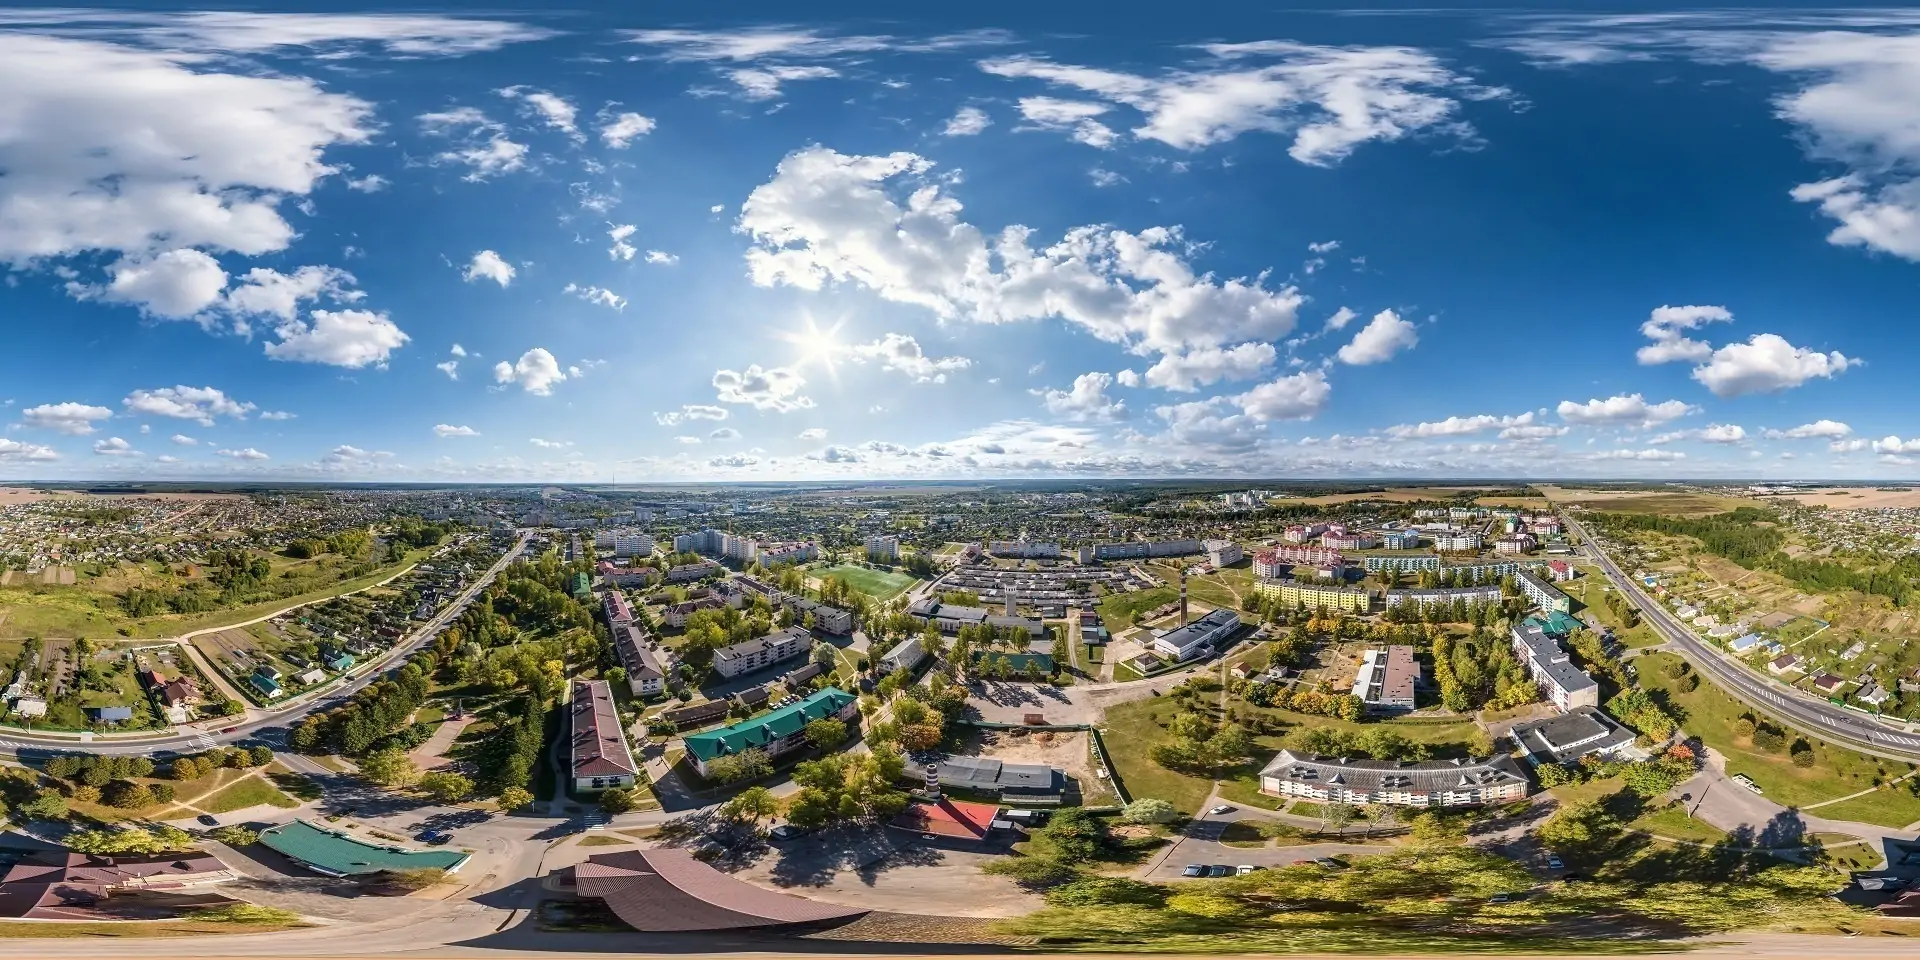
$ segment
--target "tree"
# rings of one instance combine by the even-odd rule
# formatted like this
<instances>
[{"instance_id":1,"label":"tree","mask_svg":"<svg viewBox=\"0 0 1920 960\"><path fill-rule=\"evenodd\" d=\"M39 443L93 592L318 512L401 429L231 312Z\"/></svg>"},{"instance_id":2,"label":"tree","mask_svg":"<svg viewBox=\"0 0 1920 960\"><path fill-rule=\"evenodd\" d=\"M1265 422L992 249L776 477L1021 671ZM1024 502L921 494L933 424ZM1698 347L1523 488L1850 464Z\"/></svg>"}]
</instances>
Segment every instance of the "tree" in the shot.
<instances>
[{"instance_id":1,"label":"tree","mask_svg":"<svg viewBox=\"0 0 1920 960\"><path fill-rule=\"evenodd\" d=\"M1322 804L1321 813L1323 829L1330 828L1335 832L1340 832L1358 816L1359 812L1353 805L1342 803Z\"/></svg>"},{"instance_id":2,"label":"tree","mask_svg":"<svg viewBox=\"0 0 1920 960\"><path fill-rule=\"evenodd\" d=\"M779 801L766 787L756 786L743 791L729 800L721 809L721 814L729 819L742 820L754 823L776 815L779 810Z\"/></svg>"},{"instance_id":3,"label":"tree","mask_svg":"<svg viewBox=\"0 0 1920 960\"><path fill-rule=\"evenodd\" d=\"M810 652L810 661L819 665L824 669L832 669L838 658L837 648L831 644L821 641L814 644Z\"/></svg>"},{"instance_id":4,"label":"tree","mask_svg":"<svg viewBox=\"0 0 1920 960\"><path fill-rule=\"evenodd\" d=\"M264 766L271 762L274 756L272 748L266 745L256 745L248 749L248 758L251 766Z\"/></svg>"},{"instance_id":5,"label":"tree","mask_svg":"<svg viewBox=\"0 0 1920 960\"><path fill-rule=\"evenodd\" d=\"M108 805L122 809L137 810L151 805L155 802L152 791L147 785L133 781L117 780L112 782L103 790L103 798Z\"/></svg>"},{"instance_id":6,"label":"tree","mask_svg":"<svg viewBox=\"0 0 1920 960\"><path fill-rule=\"evenodd\" d=\"M619 814L629 812L637 807L638 801L634 791L630 789L617 787L604 791L601 795L599 801L601 808L609 814Z\"/></svg>"},{"instance_id":7,"label":"tree","mask_svg":"<svg viewBox=\"0 0 1920 960\"><path fill-rule=\"evenodd\" d=\"M460 774L447 771L434 771L419 776L417 787L440 803L456 803L465 799L474 792L474 784L470 779Z\"/></svg>"},{"instance_id":8,"label":"tree","mask_svg":"<svg viewBox=\"0 0 1920 960\"><path fill-rule=\"evenodd\" d=\"M56 820L66 818L68 811L68 800L58 789L46 788L37 792L33 798L17 807L15 813L22 817L38 820Z\"/></svg>"},{"instance_id":9,"label":"tree","mask_svg":"<svg viewBox=\"0 0 1920 960\"><path fill-rule=\"evenodd\" d=\"M406 753L396 748L389 748L371 753L361 759L358 764L361 775L371 782L389 788L403 788L414 784L420 777L417 767Z\"/></svg>"},{"instance_id":10,"label":"tree","mask_svg":"<svg viewBox=\"0 0 1920 960\"><path fill-rule=\"evenodd\" d=\"M1581 801L1562 806L1538 828L1537 835L1540 841L1550 848L1560 850L1580 849L1607 839L1619 830L1620 823L1596 801Z\"/></svg>"},{"instance_id":11,"label":"tree","mask_svg":"<svg viewBox=\"0 0 1920 960\"><path fill-rule=\"evenodd\" d=\"M534 802L534 798L530 792L520 787L508 787L500 792L496 800L498 807L504 811L510 811L526 807Z\"/></svg>"},{"instance_id":12,"label":"tree","mask_svg":"<svg viewBox=\"0 0 1920 960\"><path fill-rule=\"evenodd\" d=\"M248 846L258 842L259 836L258 832L243 826L235 825L226 825L212 831L212 838L230 847L238 848Z\"/></svg>"},{"instance_id":13,"label":"tree","mask_svg":"<svg viewBox=\"0 0 1920 960\"><path fill-rule=\"evenodd\" d=\"M202 775L199 766L192 758L182 757L173 761L170 768L171 777L177 781L194 780Z\"/></svg>"},{"instance_id":14,"label":"tree","mask_svg":"<svg viewBox=\"0 0 1920 960\"><path fill-rule=\"evenodd\" d=\"M1142 797L1124 806L1121 817L1125 822L1133 824L1156 824L1169 822L1179 817L1179 810L1171 803L1162 799Z\"/></svg>"},{"instance_id":15,"label":"tree","mask_svg":"<svg viewBox=\"0 0 1920 960\"><path fill-rule=\"evenodd\" d=\"M905 759L889 750L877 750L864 754L840 753L797 765L791 779L801 788L789 804L788 819L798 826L813 827L838 822L860 820L877 820L897 814L907 806L908 795L894 785L905 773Z\"/></svg>"},{"instance_id":16,"label":"tree","mask_svg":"<svg viewBox=\"0 0 1920 960\"><path fill-rule=\"evenodd\" d=\"M1069 808L1056 811L1045 826L1037 832L1060 862L1070 866L1095 860L1110 839L1105 821L1082 808Z\"/></svg>"},{"instance_id":17,"label":"tree","mask_svg":"<svg viewBox=\"0 0 1920 960\"><path fill-rule=\"evenodd\" d=\"M845 741L848 734L847 726L844 722L833 718L821 718L808 723L804 729L804 736L807 742L816 749L824 751Z\"/></svg>"},{"instance_id":18,"label":"tree","mask_svg":"<svg viewBox=\"0 0 1920 960\"><path fill-rule=\"evenodd\" d=\"M770 760L765 751L757 748L749 748L739 753L717 757L707 763L708 778L723 784L755 779L771 773L773 768Z\"/></svg>"}]
</instances>

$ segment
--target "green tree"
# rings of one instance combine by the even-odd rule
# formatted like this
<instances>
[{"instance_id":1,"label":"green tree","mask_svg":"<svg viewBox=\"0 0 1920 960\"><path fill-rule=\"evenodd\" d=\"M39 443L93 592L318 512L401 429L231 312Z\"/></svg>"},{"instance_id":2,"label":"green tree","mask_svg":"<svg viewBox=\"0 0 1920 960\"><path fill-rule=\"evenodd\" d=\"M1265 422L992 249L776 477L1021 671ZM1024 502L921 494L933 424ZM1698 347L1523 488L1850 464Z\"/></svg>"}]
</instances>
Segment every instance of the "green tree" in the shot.
<instances>
[{"instance_id":1,"label":"green tree","mask_svg":"<svg viewBox=\"0 0 1920 960\"><path fill-rule=\"evenodd\" d=\"M38 791L34 797L16 808L16 814L27 819L40 820L56 820L65 819L68 813L68 800L58 789L47 788Z\"/></svg>"},{"instance_id":2,"label":"green tree","mask_svg":"<svg viewBox=\"0 0 1920 960\"><path fill-rule=\"evenodd\" d=\"M600 795L599 804L604 811L610 814L619 814L633 811L638 805L638 798L635 791L627 788L616 787L605 791Z\"/></svg>"},{"instance_id":3,"label":"green tree","mask_svg":"<svg viewBox=\"0 0 1920 960\"><path fill-rule=\"evenodd\" d=\"M807 742L816 749L824 751L845 741L848 734L847 726L844 722L833 718L821 718L808 723L804 729L804 736Z\"/></svg>"},{"instance_id":4,"label":"green tree","mask_svg":"<svg viewBox=\"0 0 1920 960\"><path fill-rule=\"evenodd\" d=\"M416 786L439 803L457 803L472 795L475 786L468 777L448 771L432 771L419 776Z\"/></svg>"},{"instance_id":5,"label":"green tree","mask_svg":"<svg viewBox=\"0 0 1920 960\"><path fill-rule=\"evenodd\" d=\"M371 782L381 786L396 789L413 785L420 777L417 767L404 751L397 748L389 748L371 753L362 758L358 764L361 776Z\"/></svg>"},{"instance_id":6,"label":"green tree","mask_svg":"<svg viewBox=\"0 0 1920 960\"><path fill-rule=\"evenodd\" d=\"M211 834L214 839L230 847L237 848L248 846L258 842L259 838L258 832L246 827L238 825L227 825L216 828Z\"/></svg>"},{"instance_id":7,"label":"green tree","mask_svg":"<svg viewBox=\"0 0 1920 960\"><path fill-rule=\"evenodd\" d=\"M1566 851L1584 849L1610 838L1620 830L1620 823L1596 801L1580 801L1560 806L1537 830L1538 839L1551 849Z\"/></svg>"},{"instance_id":8,"label":"green tree","mask_svg":"<svg viewBox=\"0 0 1920 960\"><path fill-rule=\"evenodd\" d=\"M772 764L765 751L755 748L749 748L738 753L717 757L707 763L708 779L724 784L756 779L772 772Z\"/></svg>"},{"instance_id":9,"label":"green tree","mask_svg":"<svg viewBox=\"0 0 1920 960\"><path fill-rule=\"evenodd\" d=\"M201 774L199 766L192 758L182 757L173 761L170 767L170 774L174 780L181 781L197 779Z\"/></svg>"},{"instance_id":10,"label":"green tree","mask_svg":"<svg viewBox=\"0 0 1920 960\"><path fill-rule=\"evenodd\" d=\"M271 747L264 745L256 745L248 749L248 758L251 766L265 766L273 760L274 754Z\"/></svg>"},{"instance_id":11,"label":"green tree","mask_svg":"<svg viewBox=\"0 0 1920 960\"><path fill-rule=\"evenodd\" d=\"M496 800L498 807L505 812L520 809L531 805L534 801L533 795L526 789L519 787L508 787L500 792Z\"/></svg>"},{"instance_id":12,"label":"green tree","mask_svg":"<svg viewBox=\"0 0 1920 960\"><path fill-rule=\"evenodd\" d=\"M1155 798L1142 797L1124 806L1121 817L1125 822L1133 824L1156 824L1170 822L1179 816L1179 810L1170 802Z\"/></svg>"},{"instance_id":13,"label":"green tree","mask_svg":"<svg viewBox=\"0 0 1920 960\"><path fill-rule=\"evenodd\" d=\"M779 801L767 788L760 786L748 788L727 801L721 808L721 814L729 819L740 820L756 823L761 820L775 816L779 810Z\"/></svg>"}]
</instances>

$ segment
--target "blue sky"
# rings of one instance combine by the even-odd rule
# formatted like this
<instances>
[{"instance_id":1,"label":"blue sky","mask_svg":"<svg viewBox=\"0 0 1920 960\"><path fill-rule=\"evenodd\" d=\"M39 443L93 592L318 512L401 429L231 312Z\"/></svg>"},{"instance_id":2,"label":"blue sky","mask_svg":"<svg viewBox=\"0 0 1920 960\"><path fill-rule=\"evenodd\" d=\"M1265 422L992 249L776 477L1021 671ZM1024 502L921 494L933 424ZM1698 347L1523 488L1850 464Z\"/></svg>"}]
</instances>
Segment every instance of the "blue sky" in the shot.
<instances>
[{"instance_id":1,"label":"blue sky","mask_svg":"<svg viewBox=\"0 0 1920 960\"><path fill-rule=\"evenodd\" d=\"M1911 373L1920 229L1920 14L1894 9L1586 13L1145 8L984 3L903 19L896 5L735 5L723 20L694 4L388 14L333 3L288 11L9 8L0 12L0 299L9 345L0 355L0 479L229 478L560 481L1069 476L1914 477L1920 470Z\"/></svg>"}]
</instances>

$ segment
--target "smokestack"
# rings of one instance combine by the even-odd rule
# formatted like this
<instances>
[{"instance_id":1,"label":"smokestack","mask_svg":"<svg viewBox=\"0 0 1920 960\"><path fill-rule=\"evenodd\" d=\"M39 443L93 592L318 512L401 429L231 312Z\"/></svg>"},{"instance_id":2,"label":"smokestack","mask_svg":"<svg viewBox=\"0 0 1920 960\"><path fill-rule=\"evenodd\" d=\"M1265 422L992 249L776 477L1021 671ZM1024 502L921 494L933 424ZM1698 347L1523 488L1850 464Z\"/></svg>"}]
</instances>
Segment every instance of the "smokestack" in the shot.
<instances>
[{"instance_id":1,"label":"smokestack","mask_svg":"<svg viewBox=\"0 0 1920 960\"><path fill-rule=\"evenodd\" d=\"M1180 575L1180 626L1184 627L1188 622L1188 593L1186 572L1183 568Z\"/></svg>"},{"instance_id":2,"label":"smokestack","mask_svg":"<svg viewBox=\"0 0 1920 960\"><path fill-rule=\"evenodd\" d=\"M930 763L926 766L925 775L925 781L926 791L932 795L935 800L939 800L941 793L939 779L939 769L938 764Z\"/></svg>"}]
</instances>

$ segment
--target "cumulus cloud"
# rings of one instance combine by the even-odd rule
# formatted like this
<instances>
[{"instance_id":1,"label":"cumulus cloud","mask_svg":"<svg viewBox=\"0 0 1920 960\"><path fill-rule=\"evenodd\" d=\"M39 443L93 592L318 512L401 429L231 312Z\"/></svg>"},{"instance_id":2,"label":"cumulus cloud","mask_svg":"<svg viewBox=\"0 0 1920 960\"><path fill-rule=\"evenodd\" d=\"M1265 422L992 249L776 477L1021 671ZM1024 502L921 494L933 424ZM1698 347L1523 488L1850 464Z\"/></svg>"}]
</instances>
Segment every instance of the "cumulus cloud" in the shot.
<instances>
[{"instance_id":1,"label":"cumulus cloud","mask_svg":"<svg viewBox=\"0 0 1920 960\"><path fill-rule=\"evenodd\" d=\"M1127 418L1128 412L1124 401L1108 396L1105 391L1114 383L1113 376L1104 372L1091 372L1077 376L1069 390L1050 389L1042 391L1034 391L1049 412L1075 420L1115 420Z\"/></svg>"},{"instance_id":2,"label":"cumulus cloud","mask_svg":"<svg viewBox=\"0 0 1920 960\"><path fill-rule=\"evenodd\" d=\"M1224 381L1236 381L1250 379L1265 372L1276 360L1276 350L1270 343L1250 342L1227 348L1202 348L1165 356L1147 370L1143 379L1150 385L1174 391L1191 392L1202 386Z\"/></svg>"},{"instance_id":3,"label":"cumulus cloud","mask_svg":"<svg viewBox=\"0 0 1920 960\"><path fill-rule=\"evenodd\" d=\"M624 149L635 139L651 133L657 125L653 119L634 112L623 112L602 117L604 122L598 131L603 143L611 149Z\"/></svg>"},{"instance_id":4,"label":"cumulus cloud","mask_svg":"<svg viewBox=\"0 0 1920 960\"><path fill-rule=\"evenodd\" d=\"M1418 342L1418 334L1414 324L1401 318L1393 310L1383 310L1358 332L1350 342L1339 349L1336 355L1340 361L1352 365L1369 365L1385 362L1401 351L1414 347Z\"/></svg>"},{"instance_id":5,"label":"cumulus cloud","mask_svg":"<svg viewBox=\"0 0 1920 960\"><path fill-rule=\"evenodd\" d=\"M1849 425L1829 419L1823 419L1784 430L1770 428L1762 431L1762 435L1767 439L1831 439L1849 436L1852 432Z\"/></svg>"},{"instance_id":6,"label":"cumulus cloud","mask_svg":"<svg viewBox=\"0 0 1920 960\"><path fill-rule=\"evenodd\" d=\"M725 71L725 76L739 88L739 94L747 100L768 100L778 98L782 92L782 85L787 82L838 77L840 73L832 68L818 65L774 65L762 67L745 67Z\"/></svg>"},{"instance_id":7,"label":"cumulus cloud","mask_svg":"<svg viewBox=\"0 0 1920 960\"><path fill-rule=\"evenodd\" d=\"M1662 306L1652 311L1650 318L1641 325L1641 333L1653 341L1637 350L1636 357L1641 365L1654 365L1678 361L1697 362L1707 359L1713 351L1709 344L1686 337L1686 332L1708 323L1732 321L1733 315L1722 306L1683 306Z\"/></svg>"},{"instance_id":8,"label":"cumulus cloud","mask_svg":"<svg viewBox=\"0 0 1920 960\"><path fill-rule=\"evenodd\" d=\"M1313 370L1282 377L1257 386L1233 399L1246 415L1258 421L1310 419L1321 411L1331 396L1331 387L1322 371Z\"/></svg>"},{"instance_id":9,"label":"cumulus cloud","mask_svg":"<svg viewBox=\"0 0 1920 960\"><path fill-rule=\"evenodd\" d=\"M1686 456L1683 452L1650 448L1641 450L1622 449L1594 452L1585 455L1584 459L1599 461L1620 461L1669 462L1681 460Z\"/></svg>"},{"instance_id":10,"label":"cumulus cloud","mask_svg":"<svg viewBox=\"0 0 1920 960\"><path fill-rule=\"evenodd\" d=\"M563 289L563 293L574 295L587 302L602 305L620 311L627 305L628 300L608 290L595 286L583 287L570 283Z\"/></svg>"},{"instance_id":11,"label":"cumulus cloud","mask_svg":"<svg viewBox=\"0 0 1920 960\"><path fill-rule=\"evenodd\" d=\"M353 368L386 363L392 353L411 339L382 312L359 310L326 311L315 310L310 313L310 322L292 320L277 325L273 330L280 340L266 345L265 354L275 360L317 363Z\"/></svg>"},{"instance_id":12,"label":"cumulus cloud","mask_svg":"<svg viewBox=\"0 0 1920 960\"><path fill-rule=\"evenodd\" d=\"M1906 441L1896 436L1890 435L1879 440L1872 441L1871 448L1875 453L1890 454L1897 454L1920 453L1920 436Z\"/></svg>"},{"instance_id":13,"label":"cumulus cloud","mask_svg":"<svg viewBox=\"0 0 1920 960\"><path fill-rule=\"evenodd\" d=\"M722 427L709 432L708 439L721 442L730 441L741 439L742 435L739 430L729 427Z\"/></svg>"},{"instance_id":14,"label":"cumulus cloud","mask_svg":"<svg viewBox=\"0 0 1920 960\"><path fill-rule=\"evenodd\" d=\"M1648 440L1650 445L1662 445L1681 440L1694 440L1707 443L1720 444L1736 444L1744 442L1747 438L1747 433L1740 425L1713 424L1706 427L1694 430L1678 431L1658 435Z\"/></svg>"},{"instance_id":15,"label":"cumulus cloud","mask_svg":"<svg viewBox=\"0 0 1920 960\"><path fill-rule=\"evenodd\" d=\"M1139 111L1144 121L1129 132L1137 139L1154 140L1179 149L1193 150L1228 141L1246 132L1261 131L1293 136L1289 154L1301 163L1330 167L1367 141L1393 141L1416 133L1442 132L1471 140L1473 130L1457 117L1458 98L1485 99L1507 95L1447 70L1432 54L1406 47L1327 47L1281 41L1204 45L1210 61L1153 76L1108 69L1062 64L1031 56L990 59L979 65L988 73L1009 78L1036 79Z\"/></svg>"},{"instance_id":16,"label":"cumulus cloud","mask_svg":"<svg viewBox=\"0 0 1920 960\"><path fill-rule=\"evenodd\" d=\"M276 318L280 323L295 320L303 303L324 299L338 303L360 301L365 295L353 288L356 278L349 272L326 265L301 266L289 275L269 268L253 268L243 275L222 300L222 309L241 318L257 316Z\"/></svg>"},{"instance_id":17,"label":"cumulus cloud","mask_svg":"<svg viewBox=\"0 0 1920 960\"><path fill-rule=\"evenodd\" d=\"M670 266L679 263L679 256L660 250L648 249L643 257L645 263Z\"/></svg>"},{"instance_id":18,"label":"cumulus cloud","mask_svg":"<svg viewBox=\"0 0 1920 960\"><path fill-rule=\"evenodd\" d=\"M476 182L501 174L514 172L525 168L529 147L508 138L504 127L488 118L482 111L469 107L457 107L449 110L422 114L417 119L425 133L449 139L454 144L432 157L435 164L454 164L468 167L467 181Z\"/></svg>"},{"instance_id":19,"label":"cumulus cloud","mask_svg":"<svg viewBox=\"0 0 1920 960\"><path fill-rule=\"evenodd\" d=\"M496 91L500 96L522 102L526 111L539 119L548 127L559 131L576 140L584 140L577 124L578 109L573 103L562 96L524 86L512 86Z\"/></svg>"},{"instance_id":20,"label":"cumulus cloud","mask_svg":"<svg viewBox=\"0 0 1920 960\"><path fill-rule=\"evenodd\" d=\"M945 137L978 135L992 124L992 120L984 110L973 106L963 106L945 123L942 132Z\"/></svg>"},{"instance_id":21,"label":"cumulus cloud","mask_svg":"<svg viewBox=\"0 0 1920 960\"><path fill-rule=\"evenodd\" d=\"M1389 426L1382 432L1396 439L1426 439L1461 436L1481 433L1491 430L1530 426L1534 424L1534 414L1530 411L1516 416L1476 415L1463 417L1451 416L1443 420Z\"/></svg>"},{"instance_id":22,"label":"cumulus cloud","mask_svg":"<svg viewBox=\"0 0 1920 960\"><path fill-rule=\"evenodd\" d=\"M220 449L216 451L217 456L246 461L263 461L271 458L268 455L252 447L236 449Z\"/></svg>"},{"instance_id":23,"label":"cumulus cloud","mask_svg":"<svg viewBox=\"0 0 1920 960\"><path fill-rule=\"evenodd\" d=\"M630 224L622 225L610 225L607 235L613 243L608 252L611 259L620 260L632 260L638 249L626 241L637 231L637 226Z\"/></svg>"},{"instance_id":24,"label":"cumulus cloud","mask_svg":"<svg viewBox=\"0 0 1920 960\"><path fill-rule=\"evenodd\" d=\"M1757 334L1744 343L1729 344L1714 351L1709 361L1693 370L1692 376L1717 396L1725 398L1757 393L1771 393L1800 386L1811 379L1833 377L1860 363L1859 359L1847 357L1837 351L1826 353L1795 346L1776 334Z\"/></svg>"},{"instance_id":25,"label":"cumulus cloud","mask_svg":"<svg viewBox=\"0 0 1920 960\"><path fill-rule=\"evenodd\" d=\"M1649 404L1640 393L1628 395L1617 395L1604 399L1591 399L1584 403L1561 401L1556 408L1557 415L1566 422L1586 425L1636 425L1644 427L1661 424L1698 411L1697 408L1677 399L1658 403Z\"/></svg>"},{"instance_id":26,"label":"cumulus cloud","mask_svg":"<svg viewBox=\"0 0 1920 960\"><path fill-rule=\"evenodd\" d=\"M169 439L173 444L184 446L191 446L198 445L199 441L192 437L181 434L175 434Z\"/></svg>"},{"instance_id":27,"label":"cumulus cloud","mask_svg":"<svg viewBox=\"0 0 1920 960\"><path fill-rule=\"evenodd\" d=\"M29 427L51 430L69 435L85 435L95 432L94 421L105 420L113 416L109 408L73 402L51 403L25 409L21 413L23 424Z\"/></svg>"},{"instance_id":28,"label":"cumulus cloud","mask_svg":"<svg viewBox=\"0 0 1920 960\"><path fill-rule=\"evenodd\" d=\"M507 287L516 275L516 269L491 249L485 249L474 254L462 275L464 281L470 283L480 279L492 280L502 287Z\"/></svg>"},{"instance_id":29,"label":"cumulus cloud","mask_svg":"<svg viewBox=\"0 0 1920 960\"><path fill-rule=\"evenodd\" d=\"M1108 105L1096 102L1074 101L1048 97L1028 97L1020 99L1018 106L1022 117L1032 125L1026 129L1069 130L1072 140L1101 149L1111 148L1119 136L1109 127L1093 118L1105 113L1110 109Z\"/></svg>"},{"instance_id":30,"label":"cumulus cloud","mask_svg":"<svg viewBox=\"0 0 1920 960\"><path fill-rule=\"evenodd\" d=\"M660 426L673 426L683 421L706 420L718 421L725 420L730 416L730 412L724 407L705 405L688 404L683 406L680 410L654 414L654 418Z\"/></svg>"},{"instance_id":31,"label":"cumulus cloud","mask_svg":"<svg viewBox=\"0 0 1920 960\"><path fill-rule=\"evenodd\" d=\"M112 456L139 456L139 451L135 450L129 442L119 437L113 437L96 441L92 448L95 455Z\"/></svg>"},{"instance_id":32,"label":"cumulus cloud","mask_svg":"<svg viewBox=\"0 0 1920 960\"><path fill-rule=\"evenodd\" d=\"M480 435L478 431L468 426L462 425L453 425L442 423L434 426L433 431L437 437L472 437Z\"/></svg>"},{"instance_id":33,"label":"cumulus cloud","mask_svg":"<svg viewBox=\"0 0 1920 960\"><path fill-rule=\"evenodd\" d=\"M256 409L253 403L234 400L217 388L178 386L149 390L134 390L121 402L129 415L166 417L194 421L203 426L212 426L218 416L241 420Z\"/></svg>"},{"instance_id":34,"label":"cumulus cloud","mask_svg":"<svg viewBox=\"0 0 1920 960\"><path fill-rule=\"evenodd\" d=\"M351 190L363 193L373 193L378 192L391 185L391 181L384 177L377 174L370 174L360 178L350 178L345 181L346 186Z\"/></svg>"},{"instance_id":35,"label":"cumulus cloud","mask_svg":"<svg viewBox=\"0 0 1920 960\"><path fill-rule=\"evenodd\" d=\"M921 346L913 336L889 332L882 338L869 343L855 345L849 349L849 355L857 360L872 359L880 361L883 369L902 373L921 383L944 383L948 373L968 369L973 362L968 358L957 356L934 359L926 356Z\"/></svg>"},{"instance_id":36,"label":"cumulus cloud","mask_svg":"<svg viewBox=\"0 0 1920 960\"><path fill-rule=\"evenodd\" d=\"M734 454L709 458L706 462L709 467L720 468L739 468L753 466L761 463L760 458L749 454Z\"/></svg>"},{"instance_id":37,"label":"cumulus cloud","mask_svg":"<svg viewBox=\"0 0 1920 960\"><path fill-rule=\"evenodd\" d=\"M755 364L740 372L722 369L716 372L711 381L720 401L724 403L751 405L757 409L785 413L793 410L811 408L815 405L812 399L800 393L806 381L792 369L779 367L764 369Z\"/></svg>"},{"instance_id":38,"label":"cumulus cloud","mask_svg":"<svg viewBox=\"0 0 1920 960\"><path fill-rule=\"evenodd\" d=\"M0 436L0 462L47 462L59 459L59 454L53 448L43 445L19 442Z\"/></svg>"},{"instance_id":39,"label":"cumulus cloud","mask_svg":"<svg viewBox=\"0 0 1920 960\"><path fill-rule=\"evenodd\" d=\"M1176 227L1151 227L1136 234L1104 226L1077 227L1049 248L1033 249L1029 228L1013 225L991 239L959 217L962 205L946 191L946 183L926 180L932 162L915 155L851 156L812 146L785 157L771 181L756 188L743 207L737 228L756 242L747 257L751 278L760 286L788 285L815 291L834 281L866 287L888 301L922 306L941 318L998 324L1056 317L1144 356L1276 339L1293 329L1303 297L1295 287L1267 288L1266 277L1222 279L1196 272L1183 256L1194 248ZM910 180L920 184L900 202L889 190Z\"/></svg>"},{"instance_id":40,"label":"cumulus cloud","mask_svg":"<svg viewBox=\"0 0 1920 960\"><path fill-rule=\"evenodd\" d=\"M796 435L796 438L804 441L814 441L823 440L828 435L828 431L823 428L807 428Z\"/></svg>"},{"instance_id":41,"label":"cumulus cloud","mask_svg":"<svg viewBox=\"0 0 1920 960\"><path fill-rule=\"evenodd\" d=\"M1328 318L1325 325L1328 329L1336 331L1344 329L1350 322L1358 317L1357 313L1348 307L1342 306Z\"/></svg>"},{"instance_id":42,"label":"cumulus cloud","mask_svg":"<svg viewBox=\"0 0 1920 960\"><path fill-rule=\"evenodd\" d=\"M510 363L503 361L496 364L494 371L495 382L501 384L518 383L526 393L542 396L550 395L554 385L569 378L568 374L561 369L552 353L543 348L537 347L525 351L517 361Z\"/></svg>"},{"instance_id":43,"label":"cumulus cloud","mask_svg":"<svg viewBox=\"0 0 1920 960\"><path fill-rule=\"evenodd\" d=\"M170 319L191 318L218 303L229 277L214 257L195 249L173 249L148 257L122 258L107 268L111 279L102 287L91 287L75 282L68 285L69 292L77 296L137 306L147 315Z\"/></svg>"},{"instance_id":44,"label":"cumulus cloud","mask_svg":"<svg viewBox=\"0 0 1920 960\"><path fill-rule=\"evenodd\" d=\"M284 421L296 419L297 415L290 412L282 411L267 411L260 414L260 419L264 421Z\"/></svg>"}]
</instances>

